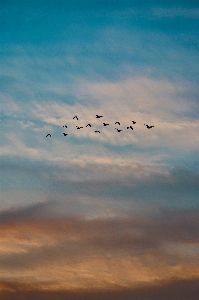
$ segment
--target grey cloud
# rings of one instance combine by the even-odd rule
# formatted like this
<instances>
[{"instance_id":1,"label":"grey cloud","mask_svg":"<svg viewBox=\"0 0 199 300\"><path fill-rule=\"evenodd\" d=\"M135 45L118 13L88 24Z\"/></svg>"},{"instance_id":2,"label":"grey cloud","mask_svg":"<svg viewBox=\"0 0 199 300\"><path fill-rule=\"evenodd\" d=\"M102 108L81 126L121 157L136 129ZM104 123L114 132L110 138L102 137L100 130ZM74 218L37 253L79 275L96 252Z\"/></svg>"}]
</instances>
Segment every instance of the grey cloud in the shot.
<instances>
[{"instance_id":1,"label":"grey cloud","mask_svg":"<svg viewBox=\"0 0 199 300\"><path fill-rule=\"evenodd\" d=\"M59 165L45 161L32 162L26 159L13 159L8 161L8 159L2 160L1 166L3 171L2 182L7 187L12 180L12 186L17 178L21 182L21 189L26 189L30 181L32 182L31 190L40 187L48 193L53 192L64 195L67 191L67 196L78 195L89 195L95 197L101 196L115 198L131 198L139 200L148 201L159 203L163 201L168 205L172 198L173 204L178 205L180 202L191 206L191 204L197 207L198 199L197 195L199 191L199 176L198 172L193 172L181 166L178 166L168 169L168 167L156 164L148 165L144 163L132 163L128 161L124 164L116 160L95 161L95 158L90 164L88 156L85 160L65 163L65 165Z\"/></svg>"},{"instance_id":2,"label":"grey cloud","mask_svg":"<svg viewBox=\"0 0 199 300\"><path fill-rule=\"evenodd\" d=\"M38 202L38 203L23 207L17 207L6 210L2 210L0 213L0 226L3 224L12 224L16 222L22 222L30 220L35 220L42 216L43 212L47 212L49 207L53 204L49 202Z\"/></svg>"},{"instance_id":3,"label":"grey cloud","mask_svg":"<svg viewBox=\"0 0 199 300\"><path fill-rule=\"evenodd\" d=\"M24 245L26 252L24 253L3 254L0 260L0 264L2 268L13 269L24 269L43 264L48 263L49 259L53 262L59 261L63 259L69 262L73 262L77 261L79 257L84 258L97 254L106 257L106 253L112 253L116 257L121 253L128 255L138 255L138 257L149 253L156 254L158 258L165 257L167 261L174 264L182 262L184 258L177 253L168 251L164 246L175 245L197 245L199 242L199 211L187 210L162 210L162 212L153 216L139 217L131 217L103 219L85 219L84 216L78 216L62 218L37 216L38 212L42 207L38 205L25 210L23 209L9 213L3 212L0 217L2 221L0 224L1 233L5 232L5 238L7 230L14 228L17 233L13 238L13 244L19 240L22 241L24 233L26 237L25 240L30 240L37 236L41 246ZM196 259L190 255L185 258L193 263ZM53 243L48 241L48 236Z\"/></svg>"},{"instance_id":4,"label":"grey cloud","mask_svg":"<svg viewBox=\"0 0 199 300\"><path fill-rule=\"evenodd\" d=\"M172 178L174 179L174 184L179 184L184 186L197 187L199 188L199 173L194 173L182 167L176 167L172 169L170 173Z\"/></svg>"}]
</instances>

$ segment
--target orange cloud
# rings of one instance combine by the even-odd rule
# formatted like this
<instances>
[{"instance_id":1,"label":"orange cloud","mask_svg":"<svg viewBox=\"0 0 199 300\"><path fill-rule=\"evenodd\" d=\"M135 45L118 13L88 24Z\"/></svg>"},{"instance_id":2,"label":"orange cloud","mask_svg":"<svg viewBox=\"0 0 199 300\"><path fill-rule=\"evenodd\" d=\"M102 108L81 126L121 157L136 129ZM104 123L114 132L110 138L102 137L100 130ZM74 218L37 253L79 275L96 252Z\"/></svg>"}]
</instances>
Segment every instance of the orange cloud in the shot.
<instances>
[{"instance_id":1,"label":"orange cloud","mask_svg":"<svg viewBox=\"0 0 199 300\"><path fill-rule=\"evenodd\" d=\"M101 219L87 219L82 216L59 218L37 216L36 211L28 220L22 208L22 211L12 212L13 221L8 212L4 212L4 217L0 225L0 280L15 282L23 282L27 284L35 284L42 290L66 290L70 291L83 290L94 290L98 289L107 290L122 288L135 288L148 284L152 285L160 281L169 281L175 278L185 280L199 278L199 269L196 264L199 260L199 242L197 229L199 224L198 212L189 211L177 212L165 212L157 216L141 218L142 217ZM18 212L18 217L14 215Z\"/></svg>"},{"instance_id":2,"label":"orange cloud","mask_svg":"<svg viewBox=\"0 0 199 300\"><path fill-rule=\"evenodd\" d=\"M2 300L22 300L20 299L29 300L33 300L37 299L42 300L58 300L62 299L73 300L94 300L92 299L101 300L111 299L114 300L118 300L122 299L127 300L133 299L140 300L146 300L150 299L157 300L161 299L162 300L197 300L199 292L199 280L176 280L174 277L172 280L164 282L159 282L155 285L150 286L146 284L144 287L140 288L133 289L129 288L122 288L108 291L97 289L93 291L86 291L82 290L76 291L63 291L65 290L56 291L42 290L37 287L39 286L32 285L16 282L12 283L8 282L0 282L0 294Z\"/></svg>"}]
</instances>

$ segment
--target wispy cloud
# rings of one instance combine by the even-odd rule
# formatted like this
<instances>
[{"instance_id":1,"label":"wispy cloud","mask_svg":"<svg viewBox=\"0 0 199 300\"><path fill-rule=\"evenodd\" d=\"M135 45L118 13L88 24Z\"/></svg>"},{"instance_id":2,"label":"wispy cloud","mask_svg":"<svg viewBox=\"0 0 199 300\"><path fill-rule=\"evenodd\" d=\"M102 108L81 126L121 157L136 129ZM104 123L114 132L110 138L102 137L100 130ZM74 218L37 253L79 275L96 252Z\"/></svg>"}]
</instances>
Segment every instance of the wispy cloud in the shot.
<instances>
[{"instance_id":1,"label":"wispy cloud","mask_svg":"<svg viewBox=\"0 0 199 300\"><path fill-rule=\"evenodd\" d=\"M154 16L160 18L174 18L179 17L183 18L198 19L199 17L199 9L197 8L183 8L179 9L179 7L161 8L160 7L152 10L153 17Z\"/></svg>"},{"instance_id":2,"label":"wispy cloud","mask_svg":"<svg viewBox=\"0 0 199 300\"><path fill-rule=\"evenodd\" d=\"M41 134L56 132L52 136L51 142L55 143L56 135L61 139L64 123L69 127L65 130L69 135L66 140L71 137L79 139L87 139L113 145L134 145L137 147L158 147L185 152L192 150L197 150L199 142L197 136L198 126L198 121L187 117L186 115L188 111L192 112L194 107L188 100L188 95L190 91L190 87L177 86L171 83L144 78L134 78L116 83L86 83L78 87L75 98L80 97L83 101L87 99L92 99L93 104L89 106L82 104L77 104L72 106L65 104L56 102L44 103L40 104L36 102L27 107L30 119L24 124L22 120L19 123L20 129L24 130L25 128L32 130L31 134L40 133L39 137L40 143L39 153L45 152L47 157L46 150L40 148L44 146L44 138ZM98 112L104 116L103 120L111 125L104 127L101 120L94 118ZM6 138L11 141L12 139L17 149L17 135L13 135L7 134ZM118 119L121 124L120 128L124 131L118 133L115 128L115 123ZM127 126L132 125L131 119L135 119L137 123L133 126L134 130L127 130ZM151 124L155 126L152 130L147 130L144 124ZM29 149L29 152L36 156L37 149ZM19 141L22 145L24 152L27 147L22 141ZM79 118L79 122L72 120L76 114ZM77 124L84 127L80 130L75 129ZM92 128L85 128L88 123L92 123ZM100 134L96 134L94 130L100 130ZM37 124L39 121L41 129ZM28 124L32 127L27 128Z\"/></svg>"}]
</instances>

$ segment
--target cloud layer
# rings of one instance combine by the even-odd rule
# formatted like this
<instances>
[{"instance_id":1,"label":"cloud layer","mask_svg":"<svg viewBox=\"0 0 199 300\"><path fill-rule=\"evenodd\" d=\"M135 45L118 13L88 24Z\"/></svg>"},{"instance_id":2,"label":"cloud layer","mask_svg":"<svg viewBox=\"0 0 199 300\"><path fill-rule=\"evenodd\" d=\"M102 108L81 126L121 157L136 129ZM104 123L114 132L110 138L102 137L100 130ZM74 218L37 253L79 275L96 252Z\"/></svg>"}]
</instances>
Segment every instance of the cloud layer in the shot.
<instances>
[{"instance_id":1,"label":"cloud layer","mask_svg":"<svg viewBox=\"0 0 199 300\"><path fill-rule=\"evenodd\" d=\"M0 33L2 38L0 61L1 135L0 247L0 296L3 300L32 299L165 299L197 299L199 274L198 263L199 256L198 215L199 174L198 170L199 132L198 85L199 56L198 31L198 5L192 1L166 1L166 3L154 1L89 1L44 1L36 3L19 1L10 5L9 1L1 1ZM144 124L155 126L148 130ZM96 118L96 114L103 115L101 119ZM110 124L104 127L102 122ZM74 120L75 114L80 119ZM86 127L89 122L92 126Z\"/></svg>"},{"instance_id":2,"label":"cloud layer","mask_svg":"<svg viewBox=\"0 0 199 300\"><path fill-rule=\"evenodd\" d=\"M199 218L198 211L171 211L165 210L153 216L138 217L87 218L83 215L67 217L49 216L50 202L27 208L1 212L0 218L1 236L1 257L0 262L2 280L14 282L25 279L28 284L34 284L41 289L56 290L88 290L101 288L107 290L136 287L163 281L170 281L174 278L184 280L199 278L199 270L197 266L199 248L198 222Z\"/></svg>"}]
</instances>

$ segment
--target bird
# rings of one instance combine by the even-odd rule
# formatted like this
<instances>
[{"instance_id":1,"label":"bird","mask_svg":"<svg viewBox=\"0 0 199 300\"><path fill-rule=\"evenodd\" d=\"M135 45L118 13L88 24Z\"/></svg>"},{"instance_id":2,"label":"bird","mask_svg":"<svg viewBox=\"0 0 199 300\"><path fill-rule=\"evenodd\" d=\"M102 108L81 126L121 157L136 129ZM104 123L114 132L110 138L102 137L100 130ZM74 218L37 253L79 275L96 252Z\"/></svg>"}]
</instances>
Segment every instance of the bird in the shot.
<instances>
[{"instance_id":1,"label":"bird","mask_svg":"<svg viewBox=\"0 0 199 300\"><path fill-rule=\"evenodd\" d=\"M96 118L100 118L104 116L102 116L96 115Z\"/></svg>"},{"instance_id":2,"label":"bird","mask_svg":"<svg viewBox=\"0 0 199 300\"><path fill-rule=\"evenodd\" d=\"M99 133L101 132L99 131L94 131Z\"/></svg>"},{"instance_id":3,"label":"bird","mask_svg":"<svg viewBox=\"0 0 199 300\"><path fill-rule=\"evenodd\" d=\"M75 119L75 117L78 121L78 117L76 116L72 118Z\"/></svg>"},{"instance_id":4,"label":"bird","mask_svg":"<svg viewBox=\"0 0 199 300\"><path fill-rule=\"evenodd\" d=\"M69 134L63 133L64 136L67 136Z\"/></svg>"},{"instance_id":5,"label":"bird","mask_svg":"<svg viewBox=\"0 0 199 300\"><path fill-rule=\"evenodd\" d=\"M91 124L87 124L86 127L88 126L91 127Z\"/></svg>"},{"instance_id":6,"label":"bird","mask_svg":"<svg viewBox=\"0 0 199 300\"><path fill-rule=\"evenodd\" d=\"M115 124L119 124L120 126L120 122L115 122Z\"/></svg>"},{"instance_id":7,"label":"bird","mask_svg":"<svg viewBox=\"0 0 199 300\"><path fill-rule=\"evenodd\" d=\"M134 124L136 124L136 122L134 121L131 122Z\"/></svg>"},{"instance_id":8,"label":"bird","mask_svg":"<svg viewBox=\"0 0 199 300\"><path fill-rule=\"evenodd\" d=\"M118 132L124 131L122 130L115 128Z\"/></svg>"},{"instance_id":9,"label":"bird","mask_svg":"<svg viewBox=\"0 0 199 300\"><path fill-rule=\"evenodd\" d=\"M48 136L52 137L51 136L51 134L47 134L46 138Z\"/></svg>"},{"instance_id":10,"label":"bird","mask_svg":"<svg viewBox=\"0 0 199 300\"><path fill-rule=\"evenodd\" d=\"M77 128L78 129L83 128L83 127L76 126Z\"/></svg>"},{"instance_id":11,"label":"bird","mask_svg":"<svg viewBox=\"0 0 199 300\"><path fill-rule=\"evenodd\" d=\"M131 128L133 131L133 127L132 126L128 126L130 127L127 127L127 129Z\"/></svg>"},{"instance_id":12,"label":"bird","mask_svg":"<svg viewBox=\"0 0 199 300\"><path fill-rule=\"evenodd\" d=\"M67 126L65 124L63 127L67 128Z\"/></svg>"},{"instance_id":13,"label":"bird","mask_svg":"<svg viewBox=\"0 0 199 300\"><path fill-rule=\"evenodd\" d=\"M150 129L155 126L150 126L146 124L143 124L148 128L146 129Z\"/></svg>"},{"instance_id":14,"label":"bird","mask_svg":"<svg viewBox=\"0 0 199 300\"><path fill-rule=\"evenodd\" d=\"M104 126L106 126L110 124L103 123Z\"/></svg>"}]
</instances>

